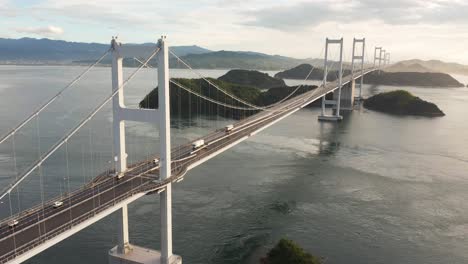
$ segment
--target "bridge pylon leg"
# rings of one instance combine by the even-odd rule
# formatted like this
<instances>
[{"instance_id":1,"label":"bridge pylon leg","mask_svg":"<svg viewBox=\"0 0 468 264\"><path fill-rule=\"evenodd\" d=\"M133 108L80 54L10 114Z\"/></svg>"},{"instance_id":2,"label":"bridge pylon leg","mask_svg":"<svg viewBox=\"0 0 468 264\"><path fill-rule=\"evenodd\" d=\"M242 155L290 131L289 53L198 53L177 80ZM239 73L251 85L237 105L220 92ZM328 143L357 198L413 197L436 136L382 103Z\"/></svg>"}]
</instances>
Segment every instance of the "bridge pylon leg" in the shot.
<instances>
[{"instance_id":1,"label":"bridge pylon leg","mask_svg":"<svg viewBox=\"0 0 468 264\"><path fill-rule=\"evenodd\" d=\"M326 41L324 65L324 73L323 86L325 87L327 83L328 73L328 48L329 44L338 44L340 48L340 53L338 79L338 88L335 92L338 97L334 100L327 100L325 94L322 98L322 107L321 114L318 118L319 121L342 121L342 116L340 115L341 99L342 80L343 60L343 38L336 40L328 39L327 37ZM332 115L326 115L326 105L333 105L336 109L334 110Z\"/></svg>"}]
</instances>

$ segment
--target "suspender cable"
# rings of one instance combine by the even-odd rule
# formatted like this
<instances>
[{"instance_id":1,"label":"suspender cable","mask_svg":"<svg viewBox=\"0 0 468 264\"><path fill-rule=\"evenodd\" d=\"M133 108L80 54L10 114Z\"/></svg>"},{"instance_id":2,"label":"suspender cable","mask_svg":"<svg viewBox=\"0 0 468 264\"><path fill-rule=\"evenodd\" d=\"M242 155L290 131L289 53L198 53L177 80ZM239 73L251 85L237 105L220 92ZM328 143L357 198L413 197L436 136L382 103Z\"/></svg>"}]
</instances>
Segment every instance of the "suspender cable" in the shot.
<instances>
[{"instance_id":1,"label":"suspender cable","mask_svg":"<svg viewBox=\"0 0 468 264\"><path fill-rule=\"evenodd\" d=\"M123 89L128 82L135 77L135 75L144 67L141 66L131 74L124 83L109 96L104 100L85 118L73 129L53 146L41 157L17 180L1 193L0 200L4 198L12 190L27 177L47 159L58 149L72 136L95 116L116 94ZM152 59L159 52L159 48L158 48L147 58L146 63Z\"/></svg>"},{"instance_id":2,"label":"suspender cable","mask_svg":"<svg viewBox=\"0 0 468 264\"><path fill-rule=\"evenodd\" d=\"M95 62L92 64L84 71L80 74L71 82L61 90L45 103L42 105L31 114L28 117L15 127L9 132L0 139L0 144L1 144L9 138L29 122L35 117L61 96L64 91L70 88L75 84L84 76L96 65L102 61L109 52L111 50L109 49Z\"/></svg>"},{"instance_id":3,"label":"suspender cable","mask_svg":"<svg viewBox=\"0 0 468 264\"><path fill-rule=\"evenodd\" d=\"M242 110L259 111L258 109L252 108L240 107L223 103L210 98L201 94L195 92L179 83L173 80L170 80L170 82L174 84L180 88L188 92L197 96L198 97L210 102L226 107L233 109Z\"/></svg>"},{"instance_id":4,"label":"suspender cable","mask_svg":"<svg viewBox=\"0 0 468 264\"><path fill-rule=\"evenodd\" d=\"M188 68L195 73L201 78L208 83L225 94L226 95L239 102L252 108L254 108L258 110L263 110L267 107L260 107L250 103L246 101L228 93L214 84L213 83L198 72L196 71L188 64L175 54L171 51L169 51L172 55Z\"/></svg>"}]
</instances>

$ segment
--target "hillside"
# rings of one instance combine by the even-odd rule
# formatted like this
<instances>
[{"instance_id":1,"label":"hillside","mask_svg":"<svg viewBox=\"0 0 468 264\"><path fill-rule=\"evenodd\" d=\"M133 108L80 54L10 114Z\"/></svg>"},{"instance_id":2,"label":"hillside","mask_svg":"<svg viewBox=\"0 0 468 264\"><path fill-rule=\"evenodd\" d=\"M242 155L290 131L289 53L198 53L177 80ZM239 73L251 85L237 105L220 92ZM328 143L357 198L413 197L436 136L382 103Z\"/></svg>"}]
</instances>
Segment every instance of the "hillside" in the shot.
<instances>
[{"instance_id":1,"label":"hillside","mask_svg":"<svg viewBox=\"0 0 468 264\"><path fill-rule=\"evenodd\" d=\"M381 93L373 96L369 98L364 101L364 107L372 110L398 115L414 115L430 117L443 116L445 115L435 104L425 101L417 97L406 91L402 90L390 91L392 92Z\"/></svg>"},{"instance_id":2,"label":"hillside","mask_svg":"<svg viewBox=\"0 0 468 264\"><path fill-rule=\"evenodd\" d=\"M257 86L251 86L235 83L236 82L262 84L268 83L273 78L259 72L253 73L243 70L233 70L227 74L234 83L225 81L218 79L208 79L222 90L252 104L260 106L266 106L275 103L289 95L296 87L283 86L271 88L264 92ZM239 110L217 105L217 104L200 99L197 96L179 88L178 86L171 82L170 87L171 100L170 105L171 114L183 116L208 115L217 115L230 118L240 119L250 115L255 114L258 110ZM203 79L191 79L175 78L173 81L196 93L228 105L240 106L245 108L249 107L239 103L230 97L219 91ZM154 109L158 107L158 87L148 93L138 105L142 108L147 108ZM295 96L316 88L316 86L303 86L293 95ZM243 76L244 80L240 78L236 80L235 76ZM252 77L252 80L247 80Z\"/></svg>"},{"instance_id":3,"label":"hillside","mask_svg":"<svg viewBox=\"0 0 468 264\"><path fill-rule=\"evenodd\" d=\"M232 70L217 79L227 82L234 83L242 85L251 86L257 87L263 89L267 89L275 87L282 87L286 86L285 82L281 79L271 77L266 73L262 73L257 71L247 70Z\"/></svg>"},{"instance_id":4,"label":"hillside","mask_svg":"<svg viewBox=\"0 0 468 264\"><path fill-rule=\"evenodd\" d=\"M18 64L29 63L46 63L50 62L63 63L70 63L73 61L86 62L94 60L99 57L109 48L110 44L72 42L58 40L26 38L16 39L10 39L0 38L0 63ZM123 56L128 58L148 56L155 48L155 43L145 43L143 44L126 44L122 46L122 50ZM188 54L198 54L212 51L196 46L174 46L170 49L180 56L184 56ZM110 63L110 58L108 58L102 63Z\"/></svg>"},{"instance_id":5,"label":"hillside","mask_svg":"<svg viewBox=\"0 0 468 264\"><path fill-rule=\"evenodd\" d=\"M406 65L418 64L434 72L453 73L457 74L468 75L468 65L464 65L457 63L445 62L438 60L427 60L427 61L416 59L411 59L413 60L408 60L399 62L399 64Z\"/></svg>"},{"instance_id":6,"label":"hillside","mask_svg":"<svg viewBox=\"0 0 468 264\"><path fill-rule=\"evenodd\" d=\"M215 52L200 54L190 54L181 58L195 68L202 68L213 69L217 68L228 69L236 68L243 69L280 70L289 68L309 60L298 59L276 55L269 55L260 53L252 52L224 51L225 50ZM314 62L318 60L310 60Z\"/></svg>"},{"instance_id":7,"label":"hillside","mask_svg":"<svg viewBox=\"0 0 468 264\"><path fill-rule=\"evenodd\" d=\"M411 64L397 63L396 63L384 69L384 71L389 72L432 72L434 71L430 69L425 67L420 64L416 63Z\"/></svg>"},{"instance_id":8,"label":"hillside","mask_svg":"<svg viewBox=\"0 0 468 264\"><path fill-rule=\"evenodd\" d=\"M94 61L99 57L109 48L109 44L105 43L93 43L71 42L59 40L26 38L16 39L10 39L0 38L0 64L88 64ZM170 50L187 62L194 68L198 68L213 69L217 68L228 69L237 68L246 69L279 70L290 68L302 63L307 63L317 65L321 65L324 61L320 59L299 59L277 55L271 55L249 51L213 51L197 46L193 45L191 46L171 46ZM140 65L132 58L145 58L154 50L156 43L150 43L136 44L126 43L122 47L122 51L124 59L123 64L127 67L135 67ZM170 62L170 66L174 68L187 68L171 55ZM104 65L110 65L111 61L111 57L107 57L100 63ZM156 66L156 58L148 63L152 66Z\"/></svg>"},{"instance_id":9,"label":"hillside","mask_svg":"<svg viewBox=\"0 0 468 264\"><path fill-rule=\"evenodd\" d=\"M295 67L275 74L275 78L288 79L298 79L302 80L305 79L312 68L312 65L308 64L302 64ZM321 68L313 68L312 72L308 78L308 80L323 80L324 76L324 70ZM338 70L329 70L327 77L327 81L335 81L338 77ZM350 74L350 70L344 70L343 73L344 76Z\"/></svg>"},{"instance_id":10,"label":"hillside","mask_svg":"<svg viewBox=\"0 0 468 264\"><path fill-rule=\"evenodd\" d=\"M398 86L409 86L432 87L463 87L464 85L459 82L451 76L449 74L432 72L427 72L423 73L419 72L393 72L377 71L366 75L363 81L367 84L383 85Z\"/></svg>"}]
</instances>

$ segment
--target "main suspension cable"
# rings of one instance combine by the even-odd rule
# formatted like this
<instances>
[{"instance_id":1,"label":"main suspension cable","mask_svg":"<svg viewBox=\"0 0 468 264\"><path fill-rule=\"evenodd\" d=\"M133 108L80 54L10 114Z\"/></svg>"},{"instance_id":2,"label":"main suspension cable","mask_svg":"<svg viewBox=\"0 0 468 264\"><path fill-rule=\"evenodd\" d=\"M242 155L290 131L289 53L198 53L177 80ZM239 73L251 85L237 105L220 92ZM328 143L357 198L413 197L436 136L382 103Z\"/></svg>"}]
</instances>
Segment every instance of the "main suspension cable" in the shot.
<instances>
[{"instance_id":1,"label":"main suspension cable","mask_svg":"<svg viewBox=\"0 0 468 264\"><path fill-rule=\"evenodd\" d=\"M194 70L189 64L184 61L174 53L171 51L169 51L171 55L172 55L189 69L192 71L205 81L214 87L219 90L226 95L237 101L250 107L259 110L264 110L267 108L265 107L261 107L250 103L246 101L228 93L213 83L202 75L197 71Z\"/></svg>"},{"instance_id":2,"label":"main suspension cable","mask_svg":"<svg viewBox=\"0 0 468 264\"><path fill-rule=\"evenodd\" d=\"M41 157L17 180L1 193L0 200L4 198L8 194L20 183L27 177L47 159L58 149L71 137L80 129L86 124L116 95L122 90L125 86L143 67L143 64L129 76L121 86L117 89L109 96L104 100L85 118L73 129L53 146ZM145 62L147 63L159 52L160 48L158 47L147 59Z\"/></svg>"}]
</instances>

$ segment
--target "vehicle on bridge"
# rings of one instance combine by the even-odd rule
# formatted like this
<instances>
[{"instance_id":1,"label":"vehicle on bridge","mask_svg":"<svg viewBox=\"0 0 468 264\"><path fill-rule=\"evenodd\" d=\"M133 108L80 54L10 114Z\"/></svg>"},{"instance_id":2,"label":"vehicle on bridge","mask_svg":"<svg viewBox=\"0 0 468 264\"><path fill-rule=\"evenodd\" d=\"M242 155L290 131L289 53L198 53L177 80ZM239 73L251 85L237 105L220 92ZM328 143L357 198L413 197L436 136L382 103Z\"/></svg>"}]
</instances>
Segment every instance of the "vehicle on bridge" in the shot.
<instances>
[{"instance_id":1,"label":"vehicle on bridge","mask_svg":"<svg viewBox=\"0 0 468 264\"><path fill-rule=\"evenodd\" d=\"M155 165L159 163L159 159L158 158L154 158L152 161L153 164Z\"/></svg>"},{"instance_id":2,"label":"vehicle on bridge","mask_svg":"<svg viewBox=\"0 0 468 264\"><path fill-rule=\"evenodd\" d=\"M233 130L234 126L235 125L232 124L225 126L225 132L228 133L232 130Z\"/></svg>"},{"instance_id":3,"label":"vehicle on bridge","mask_svg":"<svg viewBox=\"0 0 468 264\"><path fill-rule=\"evenodd\" d=\"M200 148L201 147L205 145L205 143L203 139L199 139L201 140L198 140L192 143L192 149L195 150Z\"/></svg>"},{"instance_id":4,"label":"vehicle on bridge","mask_svg":"<svg viewBox=\"0 0 468 264\"><path fill-rule=\"evenodd\" d=\"M19 223L18 220L15 219L10 221L9 220L8 225L11 229L12 228L18 224Z\"/></svg>"},{"instance_id":5,"label":"vehicle on bridge","mask_svg":"<svg viewBox=\"0 0 468 264\"><path fill-rule=\"evenodd\" d=\"M62 201L56 201L55 203L54 201L53 207L56 208L60 207L64 204L63 203Z\"/></svg>"}]
</instances>

